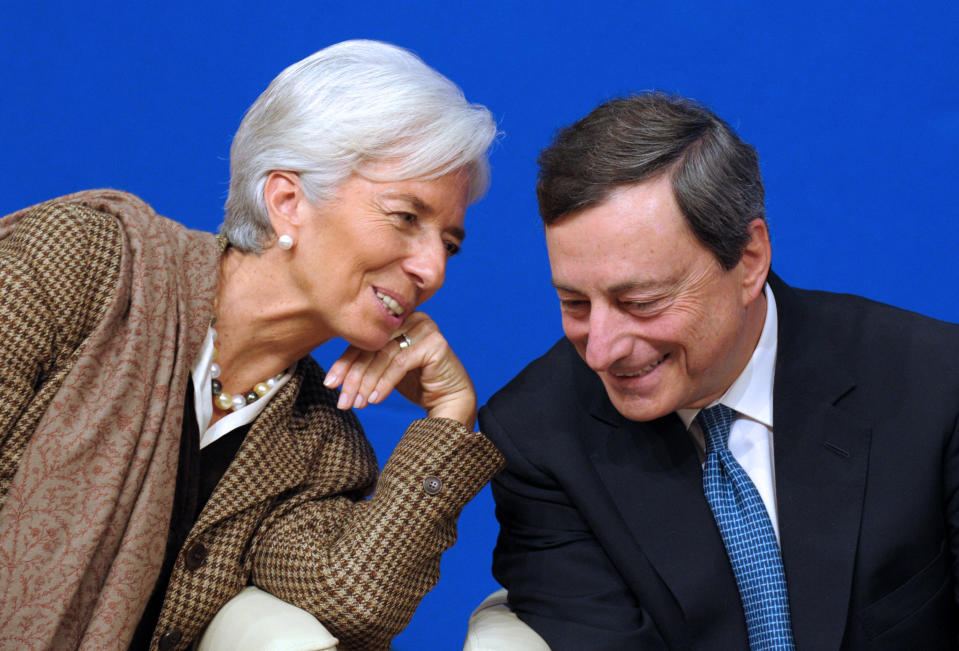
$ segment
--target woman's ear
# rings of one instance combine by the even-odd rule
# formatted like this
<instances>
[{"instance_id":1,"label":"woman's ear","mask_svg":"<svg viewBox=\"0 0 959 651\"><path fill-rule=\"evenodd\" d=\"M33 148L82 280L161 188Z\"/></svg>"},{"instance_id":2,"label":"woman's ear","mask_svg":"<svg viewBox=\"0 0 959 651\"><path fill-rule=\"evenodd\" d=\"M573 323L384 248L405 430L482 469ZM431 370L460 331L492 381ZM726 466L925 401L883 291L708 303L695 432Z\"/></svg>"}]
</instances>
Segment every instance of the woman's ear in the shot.
<instances>
[{"instance_id":1,"label":"woman's ear","mask_svg":"<svg viewBox=\"0 0 959 651\"><path fill-rule=\"evenodd\" d=\"M298 175L288 171L271 171L268 176L264 188L264 198L269 218L272 226L277 235L287 234L295 238L296 232L302 223L304 207L306 203Z\"/></svg>"}]
</instances>

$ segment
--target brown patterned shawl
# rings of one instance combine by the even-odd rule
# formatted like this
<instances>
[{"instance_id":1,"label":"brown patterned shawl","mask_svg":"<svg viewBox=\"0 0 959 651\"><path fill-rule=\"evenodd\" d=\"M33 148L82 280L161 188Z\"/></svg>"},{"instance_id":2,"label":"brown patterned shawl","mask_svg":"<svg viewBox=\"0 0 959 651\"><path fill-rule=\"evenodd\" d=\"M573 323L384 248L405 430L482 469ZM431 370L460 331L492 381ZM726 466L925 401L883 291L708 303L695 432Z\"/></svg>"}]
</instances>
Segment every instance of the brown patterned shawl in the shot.
<instances>
[{"instance_id":1,"label":"brown patterned shawl","mask_svg":"<svg viewBox=\"0 0 959 651\"><path fill-rule=\"evenodd\" d=\"M174 490L185 392L190 366L202 342L211 315L220 251L213 235L190 230L160 216L138 198L115 190L79 192L53 201L76 203L118 216L123 244L118 285L101 321L89 337L28 443L0 513L0 647L101 649L116 647L119 640L129 639L148 598L162 562ZM7 237L36 205L0 220L0 239Z\"/></svg>"}]
</instances>

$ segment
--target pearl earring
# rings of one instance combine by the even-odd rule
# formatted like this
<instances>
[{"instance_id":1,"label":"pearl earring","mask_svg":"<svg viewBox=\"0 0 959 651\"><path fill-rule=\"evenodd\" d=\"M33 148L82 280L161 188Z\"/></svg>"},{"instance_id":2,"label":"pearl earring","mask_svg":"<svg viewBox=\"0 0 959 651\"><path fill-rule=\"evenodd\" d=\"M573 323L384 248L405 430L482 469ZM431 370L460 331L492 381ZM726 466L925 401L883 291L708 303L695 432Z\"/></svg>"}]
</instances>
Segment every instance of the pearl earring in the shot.
<instances>
[{"instance_id":1,"label":"pearl earring","mask_svg":"<svg viewBox=\"0 0 959 651\"><path fill-rule=\"evenodd\" d=\"M284 250L289 250L293 247L294 241L292 237L288 234L284 234L279 236L277 243L279 247Z\"/></svg>"}]
</instances>

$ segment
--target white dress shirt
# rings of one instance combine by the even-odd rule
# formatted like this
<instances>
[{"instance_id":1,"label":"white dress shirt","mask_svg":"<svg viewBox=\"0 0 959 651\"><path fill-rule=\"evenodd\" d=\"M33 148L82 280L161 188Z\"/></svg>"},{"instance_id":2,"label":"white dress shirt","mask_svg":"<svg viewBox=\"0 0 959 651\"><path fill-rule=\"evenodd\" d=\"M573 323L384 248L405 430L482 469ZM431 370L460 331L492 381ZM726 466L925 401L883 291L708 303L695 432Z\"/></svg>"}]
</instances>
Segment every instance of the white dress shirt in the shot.
<instances>
[{"instance_id":1,"label":"white dress shirt","mask_svg":"<svg viewBox=\"0 0 959 651\"><path fill-rule=\"evenodd\" d=\"M760 339L748 363L739 376L720 399L709 405L724 404L737 412L737 416L731 427L728 445L730 451L752 480L765 505L778 540L779 534L776 503L773 435L773 396L774 374L778 337L778 318L775 300L771 289L767 284L764 289L766 299L766 315ZM705 459L703 432L695 418L700 409L682 409L677 411L694 440L701 459Z\"/></svg>"},{"instance_id":2,"label":"white dress shirt","mask_svg":"<svg viewBox=\"0 0 959 651\"><path fill-rule=\"evenodd\" d=\"M237 410L231 412L210 426L213 410L213 401L211 382L211 370L214 353L214 330L209 328L198 357L191 370L194 390L195 413L200 434L200 449L204 448L228 433L253 421L262 411L277 392L289 381L295 368L295 363L277 379L273 387L261 398Z\"/></svg>"}]
</instances>

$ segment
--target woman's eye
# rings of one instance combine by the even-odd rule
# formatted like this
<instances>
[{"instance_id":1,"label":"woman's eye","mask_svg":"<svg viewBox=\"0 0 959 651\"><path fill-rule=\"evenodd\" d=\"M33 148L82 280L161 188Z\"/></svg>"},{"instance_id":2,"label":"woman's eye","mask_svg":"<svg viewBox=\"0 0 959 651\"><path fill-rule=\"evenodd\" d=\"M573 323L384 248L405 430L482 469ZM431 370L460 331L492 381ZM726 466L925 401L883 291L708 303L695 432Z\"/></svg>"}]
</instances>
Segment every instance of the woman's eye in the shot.
<instances>
[{"instance_id":1,"label":"woman's eye","mask_svg":"<svg viewBox=\"0 0 959 651\"><path fill-rule=\"evenodd\" d=\"M459 253L461 249L460 245L455 242L449 241L444 243L445 247L448 257L451 257Z\"/></svg>"},{"instance_id":2,"label":"woman's eye","mask_svg":"<svg viewBox=\"0 0 959 651\"><path fill-rule=\"evenodd\" d=\"M407 212L399 212L394 214L399 218L409 224L414 224L418 218L415 214Z\"/></svg>"}]
</instances>

